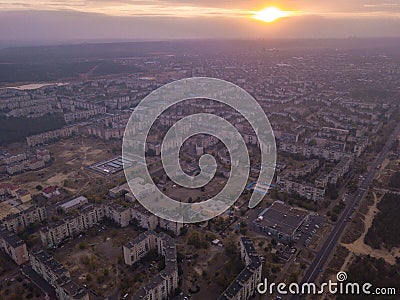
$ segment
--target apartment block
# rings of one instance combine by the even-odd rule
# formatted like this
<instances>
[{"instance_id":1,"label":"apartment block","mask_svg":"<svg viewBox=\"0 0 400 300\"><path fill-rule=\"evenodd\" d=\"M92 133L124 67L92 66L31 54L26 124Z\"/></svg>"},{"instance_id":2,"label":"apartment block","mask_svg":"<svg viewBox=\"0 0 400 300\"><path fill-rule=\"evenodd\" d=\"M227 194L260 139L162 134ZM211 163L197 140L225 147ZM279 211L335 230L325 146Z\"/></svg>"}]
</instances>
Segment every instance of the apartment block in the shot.
<instances>
[{"instance_id":1,"label":"apartment block","mask_svg":"<svg viewBox=\"0 0 400 300\"><path fill-rule=\"evenodd\" d=\"M104 213L105 217L111 219L119 225L119 226L124 227L128 226L131 220L132 220L131 213L131 208L122 206L116 203L111 202L104 206Z\"/></svg>"},{"instance_id":2,"label":"apartment block","mask_svg":"<svg viewBox=\"0 0 400 300\"><path fill-rule=\"evenodd\" d=\"M137 263L152 250L156 250L158 254L165 257L165 268L148 283L139 290L131 299L138 300L161 300L168 299L170 294L178 287L178 274L176 250L174 240L169 236L163 233L157 233L153 231L147 231L138 236L137 238L123 246L124 259L126 264L131 265Z\"/></svg>"},{"instance_id":3,"label":"apartment block","mask_svg":"<svg viewBox=\"0 0 400 300\"><path fill-rule=\"evenodd\" d=\"M136 220L138 226L149 230L153 230L157 227L158 221L158 217L151 213L142 206L138 204L137 204L131 207L131 215L133 220Z\"/></svg>"},{"instance_id":4,"label":"apartment block","mask_svg":"<svg viewBox=\"0 0 400 300\"><path fill-rule=\"evenodd\" d=\"M125 126L118 128L110 128L94 126L88 126L87 128L89 136L90 135L95 136L101 139L107 140L116 139L120 139L123 137L125 130Z\"/></svg>"},{"instance_id":5,"label":"apartment block","mask_svg":"<svg viewBox=\"0 0 400 300\"><path fill-rule=\"evenodd\" d=\"M27 250L26 243L13 233L9 231L2 226L0 229L0 248L13 259L13 261L19 265L21 265L29 261L29 255Z\"/></svg>"},{"instance_id":6,"label":"apartment block","mask_svg":"<svg viewBox=\"0 0 400 300\"><path fill-rule=\"evenodd\" d=\"M30 136L29 135L26 139L28 146L33 147L42 144L48 143L48 142L62 138L66 138L79 133L79 131L80 125L76 124L78 125L73 125L64 127L60 129L50 131Z\"/></svg>"},{"instance_id":7,"label":"apartment block","mask_svg":"<svg viewBox=\"0 0 400 300\"><path fill-rule=\"evenodd\" d=\"M50 255L46 252L42 250L31 252L30 257L30 261L32 269L46 281L55 288L57 297L60 300L89 300L89 296L87 292L81 287L71 280L70 275L67 269Z\"/></svg>"},{"instance_id":8,"label":"apartment block","mask_svg":"<svg viewBox=\"0 0 400 300\"><path fill-rule=\"evenodd\" d=\"M312 147L307 145L295 144L283 142L279 144L279 150L283 152L294 154L298 154L308 158L312 156L323 158L330 161L337 161L345 157L351 157L352 155L341 150L326 146L327 147Z\"/></svg>"},{"instance_id":9,"label":"apartment block","mask_svg":"<svg viewBox=\"0 0 400 300\"><path fill-rule=\"evenodd\" d=\"M325 188L318 187L307 183L295 182L297 181L290 180L286 178L280 178L278 182L277 183L280 187L282 191L284 191L290 194L295 194L305 198L309 200L317 201L321 201L324 199L325 193Z\"/></svg>"},{"instance_id":10,"label":"apartment block","mask_svg":"<svg viewBox=\"0 0 400 300\"><path fill-rule=\"evenodd\" d=\"M42 228L39 231L42 243L46 247L55 247L64 240L68 238L76 236L97 224L104 218L104 211L102 206L95 205L91 204L86 204L80 208L78 214L68 216L63 220L58 221Z\"/></svg>"},{"instance_id":11,"label":"apartment block","mask_svg":"<svg viewBox=\"0 0 400 300\"><path fill-rule=\"evenodd\" d=\"M262 263L261 258L255 249L252 241L247 237L241 237L240 242L240 252L241 258L245 265L245 267L235 279L223 293L218 298L218 300L239 300L250 299L256 292L257 284L261 283L262 267Z\"/></svg>"},{"instance_id":12,"label":"apartment block","mask_svg":"<svg viewBox=\"0 0 400 300\"><path fill-rule=\"evenodd\" d=\"M181 230L183 227L183 223L175 222L171 221L158 217L158 226L163 229L172 231L175 235L180 235Z\"/></svg>"},{"instance_id":13,"label":"apartment block","mask_svg":"<svg viewBox=\"0 0 400 300\"><path fill-rule=\"evenodd\" d=\"M32 206L18 213L7 216L2 222L6 229L15 233L19 232L23 230L28 226L35 223L41 223L47 219L47 215L45 207L36 206Z\"/></svg>"},{"instance_id":14,"label":"apartment block","mask_svg":"<svg viewBox=\"0 0 400 300\"><path fill-rule=\"evenodd\" d=\"M101 114L105 114L106 112L106 107L94 107L88 110L81 110L76 112L64 114L64 119L67 124L73 122L82 120L86 120L94 116Z\"/></svg>"}]
</instances>

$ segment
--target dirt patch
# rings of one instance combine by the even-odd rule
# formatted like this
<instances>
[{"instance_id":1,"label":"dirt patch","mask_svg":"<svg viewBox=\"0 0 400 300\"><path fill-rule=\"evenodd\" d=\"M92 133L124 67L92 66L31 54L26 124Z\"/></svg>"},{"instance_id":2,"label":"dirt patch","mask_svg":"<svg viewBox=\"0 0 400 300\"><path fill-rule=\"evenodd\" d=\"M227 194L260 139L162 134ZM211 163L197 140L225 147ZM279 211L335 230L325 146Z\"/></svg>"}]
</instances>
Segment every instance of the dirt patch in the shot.
<instances>
[{"instance_id":1,"label":"dirt patch","mask_svg":"<svg viewBox=\"0 0 400 300\"><path fill-rule=\"evenodd\" d=\"M19 210L7 203L3 202L1 203L0 204L0 219L4 219L7 215L14 213L18 213Z\"/></svg>"},{"instance_id":2,"label":"dirt patch","mask_svg":"<svg viewBox=\"0 0 400 300\"><path fill-rule=\"evenodd\" d=\"M364 241L365 236L370 228L371 228L372 222L374 218L379 211L377 208L377 204L381 198L378 198L373 191L374 200L373 204L369 208L367 213L365 214L363 222L364 222L364 230L359 238L355 242L348 244L341 243L341 245L345 247L354 254L365 255L369 255L377 259L382 258L388 263L392 265L396 265L396 256L400 256L400 249L396 248L389 252L389 251L381 249L374 249L368 245L365 244Z\"/></svg>"},{"instance_id":3,"label":"dirt patch","mask_svg":"<svg viewBox=\"0 0 400 300\"><path fill-rule=\"evenodd\" d=\"M119 179L123 177L123 172L111 176L107 178L89 171L85 168L96 162L109 159L118 155L121 147L121 141L104 141L90 137L76 137L65 140L61 140L48 146L50 152L52 157L52 162L48 167L36 171L23 173L12 177L12 182L20 185L29 190L33 194L37 194L41 192L35 189L39 185L43 187L51 185L56 185L65 189L75 194L80 193L84 193L97 187L97 181L100 187L105 186L107 181Z\"/></svg>"}]
</instances>

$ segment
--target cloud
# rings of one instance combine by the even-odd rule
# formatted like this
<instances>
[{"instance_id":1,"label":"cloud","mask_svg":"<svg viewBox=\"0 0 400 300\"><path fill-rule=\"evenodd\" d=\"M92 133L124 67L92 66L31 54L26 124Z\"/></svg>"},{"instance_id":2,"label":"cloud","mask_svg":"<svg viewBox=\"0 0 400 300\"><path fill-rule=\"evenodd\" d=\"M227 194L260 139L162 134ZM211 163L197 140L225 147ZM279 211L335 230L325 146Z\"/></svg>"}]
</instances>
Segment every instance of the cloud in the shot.
<instances>
[{"instance_id":1,"label":"cloud","mask_svg":"<svg viewBox=\"0 0 400 300\"><path fill-rule=\"evenodd\" d=\"M168 16L159 16L155 17L147 16L120 17L91 13L86 13L64 10L66 11L18 11L0 12L0 40L59 41L125 40L136 39L152 40L157 39L214 38L221 39L246 38L330 38L356 36L361 37L392 36L399 36L400 19L393 18L389 19L377 17L373 19L355 18L334 19L317 16L301 16L294 18L286 18L279 21L270 26L248 18L208 17L179 18Z\"/></svg>"},{"instance_id":2,"label":"cloud","mask_svg":"<svg viewBox=\"0 0 400 300\"><path fill-rule=\"evenodd\" d=\"M107 39L164 39L187 38L217 38L318 37L377 36L400 36L400 6L390 0L343 0L327 1L305 0L219 0L89 0L20 0L16 2L0 0L0 40L84 40ZM271 5L293 12L292 16L269 25L249 19L249 16L255 11Z\"/></svg>"},{"instance_id":3,"label":"cloud","mask_svg":"<svg viewBox=\"0 0 400 300\"><path fill-rule=\"evenodd\" d=\"M400 17L400 6L387 0L383 1L373 0L354 0L350 1L346 0L325 1L305 0L273 0L271 1L259 0L173 0L71 0L67 1L63 0L20 0L16 3L11 1L0 1L0 10L4 11L19 10L71 10L89 13L98 13L115 16L128 16L133 15L191 17L196 16L222 15L225 16L248 16L252 11L259 10L268 6L277 6L285 10L291 11L295 11L299 14L306 15L317 15L334 18L342 16L350 16L359 17L363 14L372 13L371 17L386 12L392 16Z\"/></svg>"}]
</instances>

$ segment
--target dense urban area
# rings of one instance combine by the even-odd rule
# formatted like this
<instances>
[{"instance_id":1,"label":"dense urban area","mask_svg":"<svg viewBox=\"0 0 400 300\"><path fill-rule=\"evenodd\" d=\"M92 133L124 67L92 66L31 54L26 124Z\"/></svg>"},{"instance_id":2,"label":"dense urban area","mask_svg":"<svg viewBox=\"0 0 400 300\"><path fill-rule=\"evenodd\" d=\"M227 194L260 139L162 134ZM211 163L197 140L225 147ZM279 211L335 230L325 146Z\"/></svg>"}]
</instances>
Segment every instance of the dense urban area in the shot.
<instances>
[{"instance_id":1,"label":"dense urban area","mask_svg":"<svg viewBox=\"0 0 400 300\"><path fill-rule=\"evenodd\" d=\"M375 286L399 288L400 278L400 110L400 52L384 46L332 43L309 47L302 43L278 47L267 42L226 43L198 42L176 44L156 42L92 46L82 46L81 53L87 53L96 48L99 57L74 56L68 68L61 62L57 70L48 67L51 61L71 50L67 46L45 47L49 58L41 57L36 64L20 66L22 71L14 71L9 82L3 80L0 94L0 299L59 299L63 300L114 299L194 299L298 299L306 295L259 295L256 286L266 278L271 282L325 282L336 277L338 271L345 271L352 282L369 282ZM155 185L167 195L182 202L197 203L211 198L221 190L229 178L231 162L228 150L218 139L204 133L185 140L180 156L182 169L189 175L199 174L199 156L213 154L218 166L215 177L205 187L190 189L178 186L166 175L161 163L161 147L163 136L169 128L185 116L201 112L215 114L227 120L240 132L250 154L251 168L246 188L235 204L219 216L203 223L185 224L165 220L149 212L138 202L125 179L122 140L128 119L141 100L154 90L170 82L188 77L211 77L225 80L240 86L255 98L269 119L276 140L277 158L273 183L255 186L260 181L260 151L257 135L248 122L233 109L215 101L202 99L189 99L168 109L154 123L146 142L147 166ZM137 179L131 186L142 195L152 192L155 186ZM363 295L337 296L326 293L306 299L364 299ZM247 206L252 193L262 193L263 201L252 210ZM12 65L12 50L1 50L0 60ZM35 57L41 48L19 53ZM28 77L43 68L43 78ZM384 299L398 299L398 295L386 295ZM31 83L52 81L46 84Z\"/></svg>"}]
</instances>

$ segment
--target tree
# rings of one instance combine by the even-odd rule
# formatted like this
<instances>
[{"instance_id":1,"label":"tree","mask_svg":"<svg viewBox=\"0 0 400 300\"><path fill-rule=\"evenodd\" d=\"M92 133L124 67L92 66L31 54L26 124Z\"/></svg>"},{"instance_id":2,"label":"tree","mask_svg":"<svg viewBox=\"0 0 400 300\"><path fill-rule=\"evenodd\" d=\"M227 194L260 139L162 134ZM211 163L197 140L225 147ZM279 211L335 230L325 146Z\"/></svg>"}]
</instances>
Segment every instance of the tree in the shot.
<instances>
[{"instance_id":1,"label":"tree","mask_svg":"<svg viewBox=\"0 0 400 300\"><path fill-rule=\"evenodd\" d=\"M309 147L310 145L312 147L317 145L317 142L315 140L311 140L309 143Z\"/></svg>"},{"instance_id":2,"label":"tree","mask_svg":"<svg viewBox=\"0 0 400 300\"><path fill-rule=\"evenodd\" d=\"M398 189L399 187L400 189L400 172L398 172L394 173L391 177L391 178L389 182L389 187Z\"/></svg>"},{"instance_id":3,"label":"tree","mask_svg":"<svg viewBox=\"0 0 400 300\"><path fill-rule=\"evenodd\" d=\"M397 138L393 143L391 147L391 151L396 152L398 151L399 145L399 141Z\"/></svg>"},{"instance_id":4,"label":"tree","mask_svg":"<svg viewBox=\"0 0 400 300\"><path fill-rule=\"evenodd\" d=\"M236 243L235 238L232 234L230 235L229 235L225 243L225 252L228 256L233 257L231 256L236 256L238 252L237 246Z\"/></svg>"},{"instance_id":5,"label":"tree","mask_svg":"<svg viewBox=\"0 0 400 300\"><path fill-rule=\"evenodd\" d=\"M188 232L188 228L184 226L185 227L182 227L180 231L180 235L183 236Z\"/></svg>"},{"instance_id":6,"label":"tree","mask_svg":"<svg viewBox=\"0 0 400 300\"><path fill-rule=\"evenodd\" d=\"M197 249L201 248L205 248L205 250L208 246L208 243L205 241L203 236L197 231L194 231L189 235L188 240L188 244L192 245Z\"/></svg>"},{"instance_id":7,"label":"tree","mask_svg":"<svg viewBox=\"0 0 400 300\"><path fill-rule=\"evenodd\" d=\"M339 192L335 185L328 184L327 191L326 189L326 193L330 198L332 200L336 200L338 198L339 194Z\"/></svg>"}]
</instances>

